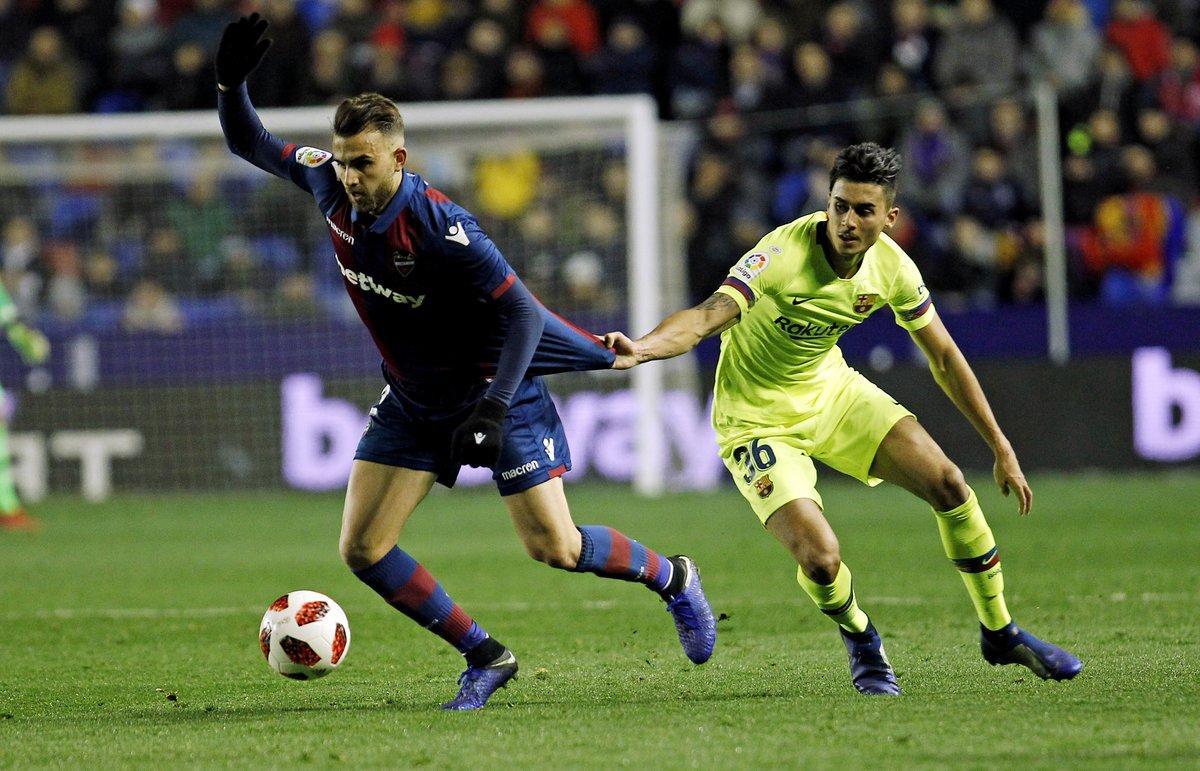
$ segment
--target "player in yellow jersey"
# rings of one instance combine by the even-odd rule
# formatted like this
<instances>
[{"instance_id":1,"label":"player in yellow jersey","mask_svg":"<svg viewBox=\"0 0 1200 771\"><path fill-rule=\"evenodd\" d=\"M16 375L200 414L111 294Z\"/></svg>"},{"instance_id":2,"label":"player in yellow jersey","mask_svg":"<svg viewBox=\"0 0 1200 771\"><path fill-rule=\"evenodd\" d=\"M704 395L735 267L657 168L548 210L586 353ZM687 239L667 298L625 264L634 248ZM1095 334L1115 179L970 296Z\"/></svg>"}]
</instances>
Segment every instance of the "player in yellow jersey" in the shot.
<instances>
[{"instance_id":1,"label":"player in yellow jersey","mask_svg":"<svg viewBox=\"0 0 1200 771\"><path fill-rule=\"evenodd\" d=\"M849 654L853 684L864 694L899 695L900 689L873 624L857 604L849 569L841 562L838 541L824 515L813 458L871 486L889 480L931 504L946 553L961 573L980 620L982 654L990 664L1022 664L1043 678L1072 679L1083 667L1075 656L1015 626L1005 605L1000 561L995 541L975 496L957 468L909 411L846 364L836 341L878 309L888 305L928 359L934 379L995 452L994 479L1004 494L1015 493L1020 514L1028 514L1033 496L1013 450L997 422L970 367L939 318L916 265L883 231L894 223L899 211L894 204L900 160L896 152L867 142L843 149L831 170L828 207L775 229L733 267L726 281L702 304L669 316L649 334L635 341L616 331L604 339L618 353L615 369L683 354L714 333L722 332L713 414L721 455L741 491L767 530L785 546L799 563L798 582L824 613L836 621Z\"/></svg>"}]
</instances>

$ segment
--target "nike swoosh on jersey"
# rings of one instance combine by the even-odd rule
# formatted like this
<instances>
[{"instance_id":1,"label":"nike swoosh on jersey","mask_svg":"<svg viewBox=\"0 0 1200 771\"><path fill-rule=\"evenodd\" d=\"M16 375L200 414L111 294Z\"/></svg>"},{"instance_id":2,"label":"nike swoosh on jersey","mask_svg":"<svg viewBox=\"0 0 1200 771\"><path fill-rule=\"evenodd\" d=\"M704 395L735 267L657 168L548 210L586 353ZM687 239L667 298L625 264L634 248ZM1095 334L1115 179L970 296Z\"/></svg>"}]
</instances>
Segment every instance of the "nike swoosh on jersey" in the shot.
<instances>
[{"instance_id":1,"label":"nike swoosh on jersey","mask_svg":"<svg viewBox=\"0 0 1200 771\"><path fill-rule=\"evenodd\" d=\"M814 299L817 299L814 297L807 297L803 298L794 298L790 301L793 306L797 306Z\"/></svg>"}]
</instances>

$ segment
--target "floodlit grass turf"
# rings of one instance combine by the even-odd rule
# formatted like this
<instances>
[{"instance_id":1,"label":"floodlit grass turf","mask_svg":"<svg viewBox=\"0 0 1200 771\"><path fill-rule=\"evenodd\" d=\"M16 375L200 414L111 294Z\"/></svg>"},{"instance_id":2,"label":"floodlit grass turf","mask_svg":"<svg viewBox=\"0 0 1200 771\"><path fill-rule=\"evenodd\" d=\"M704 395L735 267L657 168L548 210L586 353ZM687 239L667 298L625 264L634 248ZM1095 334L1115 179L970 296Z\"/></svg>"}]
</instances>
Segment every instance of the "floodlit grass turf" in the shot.
<instances>
[{"instance_id":1,"label":"floodlit grass turf","mask_svg":"<svg viewBox=\"0 0 1200 771\"><path fill-rule=\"evenodd\" d=\"M480 714L442 714L436 706L453 695L462 660L440 641L391 610L341 567L336 552L340 497L290 494L126 496L98 506L57 498L37 507L49 526L40 535L0 534L0 765L451 766L833 766L1109 766L1195 764L1200 756L1200 583L1198 579L1200 477L1096 475L1034 478L1035 514L1023 521L982 477L973 480L1001 544L1011 605L1019 622L1080 654L1087 666L1075 683L1045 683L1020 668L989 668L978 654L976 625L960 579L943 558L930 512L898 490L826 484L826 500L863 605L881 629L906 694L900 699L866 699L852 690L839 637L794 584L794 569L734 491L641 502L619 487L572 488L577 522L606 522L667 553L684 551L696 557L716 611L725 614L714 659L702 668L687 664L663 605L639 586L554 571L526 559L495 494L459 491L430 497L402 540L478 621L519 654L522 677ZM258 652L256 633L261 612L279 593L300 587L328 592L348 610L354 638L344 668L322 681L298 684L271 673Z\"/></svg>"}]
</instances>

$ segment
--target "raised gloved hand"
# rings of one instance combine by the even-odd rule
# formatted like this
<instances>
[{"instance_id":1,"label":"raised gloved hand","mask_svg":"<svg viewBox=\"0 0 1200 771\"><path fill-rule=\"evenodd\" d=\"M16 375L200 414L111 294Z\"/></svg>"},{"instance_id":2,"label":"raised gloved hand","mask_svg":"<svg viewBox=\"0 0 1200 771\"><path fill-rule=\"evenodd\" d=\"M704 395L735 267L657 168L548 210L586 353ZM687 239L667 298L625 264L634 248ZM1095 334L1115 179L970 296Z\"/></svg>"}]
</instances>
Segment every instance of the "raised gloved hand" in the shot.
<instances>
[{"instance_id":1,"label":"raised gloved hand","mask_svg":"<svg viewBox=\"0 0 1200 771\"><path fill-rule=\"evenodd\" d=\"M242 17L226 26L220 41L216 57L215 65L218 84L225 89L233 89L240 85L259 64L272 44L271 40L262 37L268 27L268 22L256 13L252 13L249 17Z\"/></svg>"},{"instance_id":2,"label":"raised gloved hand","mask_svg":"<svg viewBox=\"0 0 1200 771\"><path fill-rule=\"evenodd\" d=\"M7 335L10 342L27 365L34 366L44 363L49 356L50 346L46 336L39 331L31 328L19 322L10 325L7 329Z\"/></svg>"},{"instance_id":3,"label":"raised gloved hand","mask_svg":"<svg viewBox=\"0 0 1200 771\"><path fill-rule=\"evenodd\" d=\"M485 397L479 401L472 413L452 434L452 456L456 462L474 467L493 467L498 460L501 451L504 420L508 410L507 406L501 402Z\"/></svg>"}]
</instances>

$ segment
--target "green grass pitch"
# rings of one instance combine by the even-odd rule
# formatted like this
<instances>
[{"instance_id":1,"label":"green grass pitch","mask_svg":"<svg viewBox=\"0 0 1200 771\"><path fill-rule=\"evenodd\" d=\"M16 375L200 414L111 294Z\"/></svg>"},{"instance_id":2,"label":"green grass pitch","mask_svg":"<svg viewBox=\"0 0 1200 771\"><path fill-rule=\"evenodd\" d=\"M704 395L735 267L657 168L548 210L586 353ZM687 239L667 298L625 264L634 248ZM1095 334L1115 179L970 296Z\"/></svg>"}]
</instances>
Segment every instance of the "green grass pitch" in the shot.
<instances>
[{"instance_id":1,"label":"green grass pitch","mask_svg":"<svg viewBox=\"0 0 1200 771\"><path fill-rule=\"evenodd\" d=\"M461 660L448 646L384 605L341 566L336 553L340 497L291 494L130 496L93 506L58 497L37 507L48 526L40 535L0 534L0 766L93 766L610 767L815 767L880 765L934 767L1193 766L1200 762L1200 526L1200 477L1178 475L1034 477L1035 510L1027 520L983 478L972 479L1002 547L1010 607L1020 624L1075 651L1087 664L1074 683L1042 682L1023 669L988 667L978 653L975 619L960 580L942 554L932 516L924 506L895 489L826 484L823 489L862 603L883 634L905 693L900 699L867 699L850 687L843 648L831 623L816 611L794 583L794 566L734 492L669 495L657 501L639 501L623 488L579 486L570 489L576 521L608 523L655 548L696 557L715 610L723 615L716 655L701 668L686 662L663 604L639 586L551 570L526 559L494 492L438 492L418 511L402 541L475 618L519 655L522 676L479 714L443 714L436 707L453 694ZM257 649L260 614L278 594L301 587L331 594L352 620L352 646L343 668L321 681L298 684L271 673Z\"/></svg>"}]
</instances>

